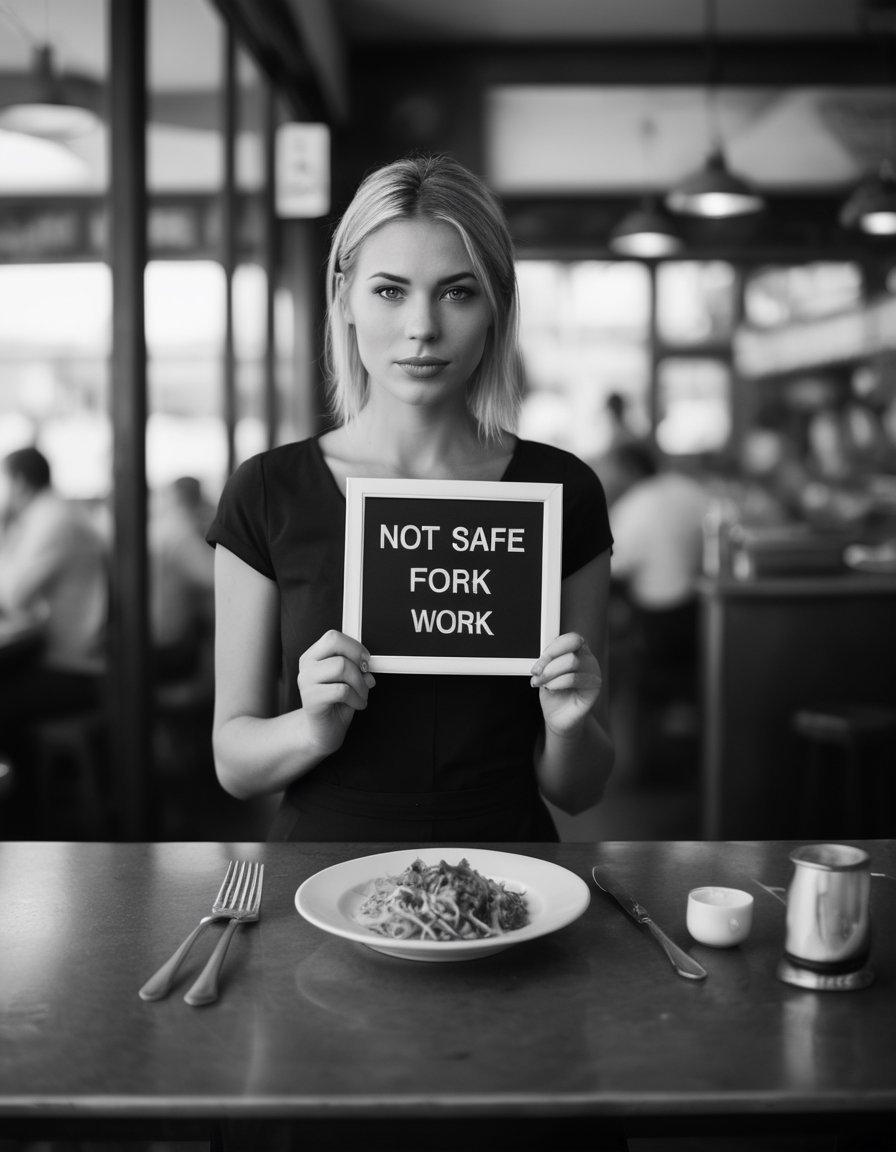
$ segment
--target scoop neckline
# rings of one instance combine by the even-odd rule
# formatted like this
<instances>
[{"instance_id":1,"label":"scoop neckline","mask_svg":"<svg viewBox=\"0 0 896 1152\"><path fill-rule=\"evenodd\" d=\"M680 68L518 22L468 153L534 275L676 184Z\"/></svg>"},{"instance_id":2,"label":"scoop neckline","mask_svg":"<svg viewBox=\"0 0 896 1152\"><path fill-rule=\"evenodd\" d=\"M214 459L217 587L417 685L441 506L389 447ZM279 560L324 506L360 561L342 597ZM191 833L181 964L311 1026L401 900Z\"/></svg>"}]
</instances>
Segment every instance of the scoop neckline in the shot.
<instances>
[{"instance_id":1,"label":"scoop neckline","mask_svg":"<svg viewBox=\"0 0 896 1152\"><path fill-rule=\"evenodd\" d=\"M320 438L325 433L318 433L311 438L315 448L319 462L328 477L332 487L344 503L346 497L339 484L337 479L327 461L320 443ZM520 449L523 442L521 437L515 435L515 444L510 458L503 472L497 482L506 482L509 474L515 466Z\"/></svg>"}]
</instances>

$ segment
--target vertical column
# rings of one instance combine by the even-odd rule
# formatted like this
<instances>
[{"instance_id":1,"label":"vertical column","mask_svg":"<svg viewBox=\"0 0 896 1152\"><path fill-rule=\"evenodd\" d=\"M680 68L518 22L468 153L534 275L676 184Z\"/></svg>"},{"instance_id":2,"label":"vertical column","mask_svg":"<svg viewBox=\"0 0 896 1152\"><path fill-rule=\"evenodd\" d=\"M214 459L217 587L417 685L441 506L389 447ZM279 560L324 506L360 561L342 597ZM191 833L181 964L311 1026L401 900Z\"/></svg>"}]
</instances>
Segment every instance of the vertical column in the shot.
<instances>
[{"instance_id":1,"label":"vertical column","mask_svg":"<svg viewBox=\"0 0 896 1152\"><path fill-rule=\"evenodd\" d=\"M145 437L147 411L144 276L147 254L147 208L145 138L146 106L146 0L117 0L108 7L110 24L110 259L113 283L111 413L113 436L113 517L112 606L110 628L110 689L113 721L112 756L124 838L145 839L148 825L147 801L150 760L149 656L147 598L148 587L146 458Z\"/></svg>"},{"instance_id":2,"label":"vertical column","mask_svg":"<svg viewBox=\"0 0 896 1152\"><path fill-rule=\"evenodd\" d=\"M275 141L276 131L276 97L271 81L265 80L264 127L265 182L264 187L264 264L266 276L266 329L264 371L264 402L267 431L267 447L275 447L279 421L279 398L277 390L276 363L275 297L279 272L278 245L279 233L275 202L276 176Z\"/></svg>"},{"instance_id":3,"label":"vertical column","mask_svg":"<svg viewBox=\"0 0 896 1152\"><path fill-rule=\"evenodd\" d=\"M237 419L237 398L234 331L233 284L236 261L236 240L238 209L236 191L235 155L236 149L236 42L231 23L224 21L224 55L223 114L224 180L222 189L221 236L221 259L225 276L225 323L223 357L223 414L226 441L227 475L232 473L236 464L235 431Z\"/></svg>"}]
</instances>

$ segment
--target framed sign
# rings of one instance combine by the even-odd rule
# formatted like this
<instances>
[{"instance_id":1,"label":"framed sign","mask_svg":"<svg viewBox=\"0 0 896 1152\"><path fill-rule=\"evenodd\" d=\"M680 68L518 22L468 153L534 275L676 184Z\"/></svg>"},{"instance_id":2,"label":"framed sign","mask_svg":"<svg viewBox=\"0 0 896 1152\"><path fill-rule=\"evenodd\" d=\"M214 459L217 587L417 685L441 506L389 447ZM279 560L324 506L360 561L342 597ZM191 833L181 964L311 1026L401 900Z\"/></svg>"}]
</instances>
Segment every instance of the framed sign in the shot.
<instances>
[{"instance_id":1,"label":"framed sign","mask_svg":"<svg viewBox=\"0 0 896 1152\"><path fill-rule=\"evenodd\" d=\"M559 633L562 517L562 485L490 482L348 479L347 486L343 631L363 642L371 654L372 672L396 672L528 675L544 646Z\"/></svg>"}]
</instances>

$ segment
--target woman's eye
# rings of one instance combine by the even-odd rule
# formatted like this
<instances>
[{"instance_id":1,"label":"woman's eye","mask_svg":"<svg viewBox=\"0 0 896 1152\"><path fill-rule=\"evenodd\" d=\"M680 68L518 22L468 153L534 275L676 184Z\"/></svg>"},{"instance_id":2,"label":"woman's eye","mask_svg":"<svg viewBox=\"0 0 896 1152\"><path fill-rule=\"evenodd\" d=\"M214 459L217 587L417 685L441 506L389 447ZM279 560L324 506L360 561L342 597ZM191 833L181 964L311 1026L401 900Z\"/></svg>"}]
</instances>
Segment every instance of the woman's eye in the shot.
<instances>
[{"instance_id":1,"label":"woman's eye","mask_svg":"<svg viewBox=\"0 0 896 1152\"><path fill-rule=\"evenodd\" d=\"M472 292L468 289L464 287L452 287L446 290L445 295L447 299L457 302L466 300L472 296Z\"/></svg>"},{"instance_id":2,"label":"woman's eye","mask_svg":"<svg viewBox=\"0 0 896 1152\"><path fill-rule=\"evenodd\" d=\"M392 285L384 285L375 289L375 294L386 300L393 301L401 298L401 293L400 289Z\"/></svg>"}]
</instances>

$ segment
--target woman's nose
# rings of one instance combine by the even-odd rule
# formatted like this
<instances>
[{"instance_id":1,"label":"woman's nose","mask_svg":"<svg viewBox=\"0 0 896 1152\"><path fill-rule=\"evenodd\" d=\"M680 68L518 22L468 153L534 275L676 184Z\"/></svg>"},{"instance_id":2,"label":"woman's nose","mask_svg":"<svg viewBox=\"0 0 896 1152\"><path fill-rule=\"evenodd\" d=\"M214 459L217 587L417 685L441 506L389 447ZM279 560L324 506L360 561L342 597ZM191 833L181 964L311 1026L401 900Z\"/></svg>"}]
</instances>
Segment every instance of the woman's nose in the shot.
<instances>
[{"instance_id":1,"label":"woman's nose","mask_svg":"<svg viewBox=\"0 0 896 1152\"><path fill-rule=\"evenodd\" d=\"M422 342L426 342L435 339L438 333L438 324L436 310L432 302L427 298L412 298L406 313L406 333L409 339Z\"/></svg>"}]
</instances>

